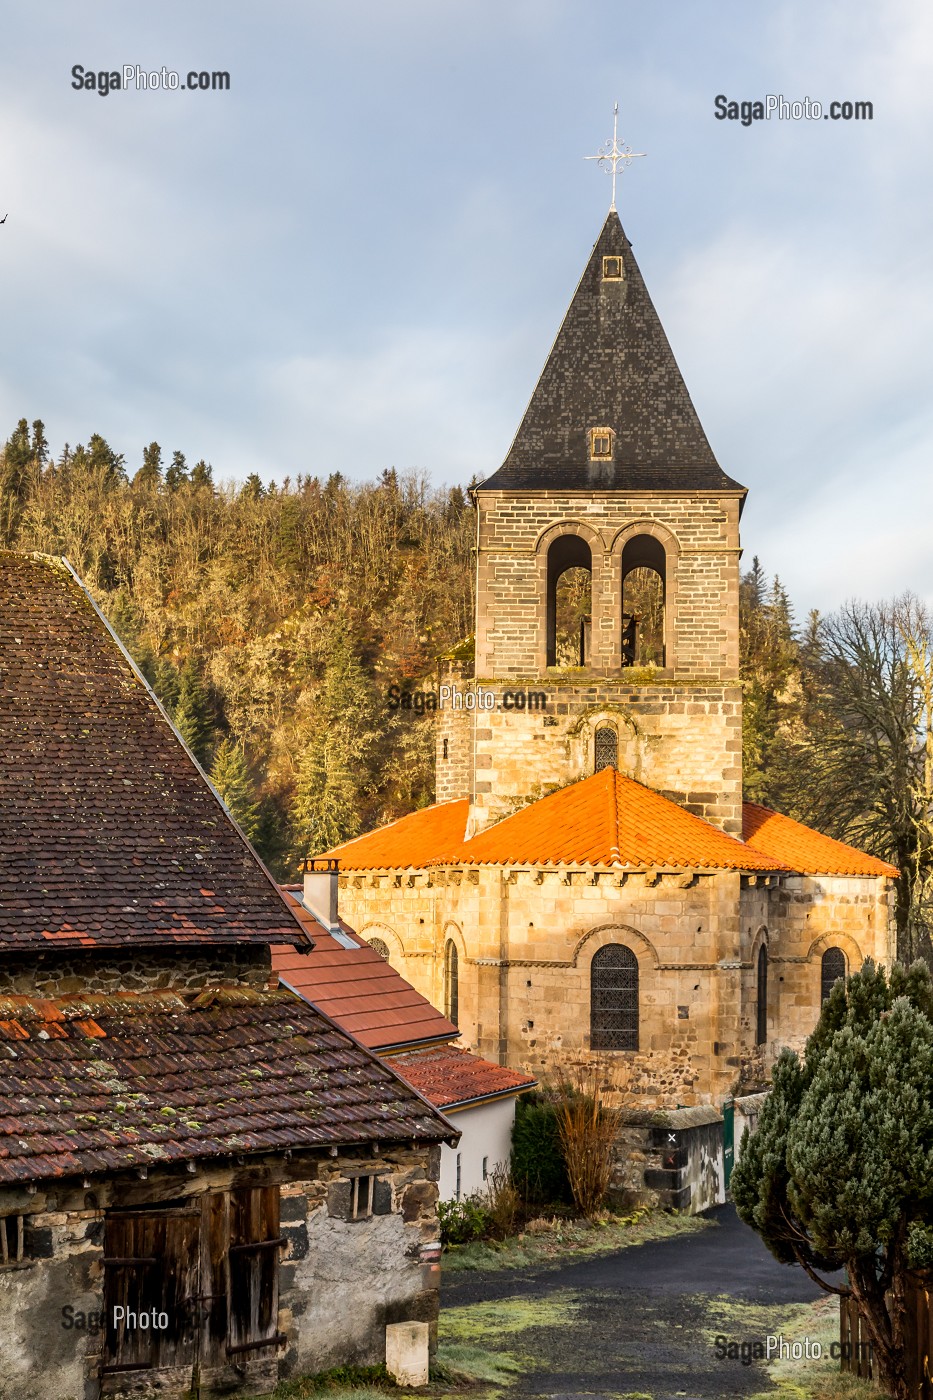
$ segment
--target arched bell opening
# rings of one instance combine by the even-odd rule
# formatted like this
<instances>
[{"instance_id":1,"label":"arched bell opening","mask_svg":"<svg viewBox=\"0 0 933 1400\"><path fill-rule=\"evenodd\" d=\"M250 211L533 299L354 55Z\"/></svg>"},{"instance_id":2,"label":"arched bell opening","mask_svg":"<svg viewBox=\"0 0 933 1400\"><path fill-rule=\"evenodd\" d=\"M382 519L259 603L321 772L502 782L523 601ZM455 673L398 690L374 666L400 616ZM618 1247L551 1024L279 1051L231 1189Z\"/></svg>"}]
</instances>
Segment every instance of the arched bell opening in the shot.
<instances>
[{"instance_id":1,"label":"arched bell opening","mask_svg":"<svg viewBox=\"0 0 933 1400\"><path fill-rule=\"evenodd\" d=\"M591 660L592 594L592 557L590 546L580 536L565 534L555 539L548 549L547 564L546 634L547 640L547 666L580 667L589 665Z\"/></svg>"},{"instance_id":2,"label":"arched bell opening","mask_svg":"<svg viewBox=\"0 0 933 1400\"><path fill-rule=\"evenodd\" d=\"M637 667L654 666L662 669L666 664L665 621L667 562L664 546L658 539L648 535L637 535L627 541L622 553L622 667Z\"/></svg>"}]
</instances>

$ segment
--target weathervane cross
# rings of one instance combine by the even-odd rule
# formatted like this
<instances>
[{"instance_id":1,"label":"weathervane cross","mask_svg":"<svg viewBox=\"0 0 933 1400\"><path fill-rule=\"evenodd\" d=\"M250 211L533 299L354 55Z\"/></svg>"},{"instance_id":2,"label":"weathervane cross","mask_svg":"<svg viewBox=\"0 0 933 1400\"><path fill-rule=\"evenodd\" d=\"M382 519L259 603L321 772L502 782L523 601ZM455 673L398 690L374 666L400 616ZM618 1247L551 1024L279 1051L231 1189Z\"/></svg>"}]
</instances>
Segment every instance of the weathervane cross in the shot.
<instances>
[{"instance_id":1,"label":"weathervane cross","mask_svg":"<svg viewBox=\"0 0 933 1400\"><path fill-rule=\"evenodd\" d=\"M612 141L604 143L597 155L584 157L585 160L594 160L605 168L612 178L612 198L609 212L616 212L616 179L618 171L626 168L633 159L643 157L646 153L634 153L628 145L618 143L618 101L614 105L614 124Z\"/></svg>"}]
</instances>

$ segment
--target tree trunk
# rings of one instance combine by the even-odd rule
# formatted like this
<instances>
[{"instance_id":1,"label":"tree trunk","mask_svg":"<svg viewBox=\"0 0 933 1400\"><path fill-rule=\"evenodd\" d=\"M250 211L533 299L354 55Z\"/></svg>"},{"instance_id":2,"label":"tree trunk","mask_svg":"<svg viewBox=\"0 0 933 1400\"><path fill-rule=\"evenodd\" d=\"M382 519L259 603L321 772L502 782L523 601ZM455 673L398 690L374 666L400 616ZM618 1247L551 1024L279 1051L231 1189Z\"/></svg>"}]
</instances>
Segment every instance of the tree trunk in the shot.
<instances>
[{"instance_id":1,"label":"tree trunk","mask_svg":"<svg viewBox=\"0 0 933 1400\"><path fill-rule=\"evenodd\" d=\"M884 1393L892 1400L912 1400L906 1378L906 1358L904 1345L906 1310L903 1270L896 1267L892 1286L890 1312L885 1290L879 1285L872 1266L854 1265L849 1268L850 1285L860 1313L865 1323L871 1340L878 1377Z\"/></svg>"}]
</instances>

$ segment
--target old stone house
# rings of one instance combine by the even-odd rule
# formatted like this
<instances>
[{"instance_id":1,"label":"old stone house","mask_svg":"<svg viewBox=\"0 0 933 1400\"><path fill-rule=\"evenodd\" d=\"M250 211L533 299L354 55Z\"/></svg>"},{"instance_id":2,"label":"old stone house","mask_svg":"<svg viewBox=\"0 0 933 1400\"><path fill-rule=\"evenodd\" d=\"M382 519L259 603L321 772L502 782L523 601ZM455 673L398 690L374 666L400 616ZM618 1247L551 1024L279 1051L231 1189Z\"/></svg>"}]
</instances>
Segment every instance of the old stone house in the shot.
<instances>
[{"instance_id":1,"label":"old stone house","mask_svg":"<svg viewBox=\"0 0 933 1400\"><path fill-rule=\"evenodd\" d=\"M438 1309L434 1254L440 1146L458 1135L427 1101L325 1014L278 986L271 964L272 948L310 949L312 940L233 822L70 568L62 561L6 554L0 556L0 1388L4 1400L90 1400L102 1394L266 1393L284 1375L385 1359L386 1326L397 1321L432 1323Z\"/></svg>"},{"instance_id":2,"label":"old stone house","mask_svg":"<svg viewBox=\"0 0 933 1400\"><path fill-rule=\"evenodd\" d=\"M632 1101L652 1109L718 1105L741 1085L760 1084L781 1045L802 1045L834 980L870 956L886 964L893 957L893 868L742 798L742 693L739 681L739 523L746 490L721 469L708 443L618 217L613 211L605 222L505 462L477 488L476 623L473 659L461 647L440 676L436 763L438 804L339 847L342 912L364 938L379 937L409 981L449 1013L454 1003L465 1042L490 1059L539 1072L560 1059L598 1052L612 1056Z\"/></svg>"},{"instance_id":3,"label":"old stone house","mask_svg":"<svg viewBox=\"0 0 933 1400\"><path fill-rule=\"evenodd\" d=\"M310 862L302 886L287 886L284 891L300 922L315 942L310 953L283 944L272 949L272 962L281 984L318 1006L338 1025L390 1063L393 1069L456 1125L461 1134L457 1144L442 1144L439 1184L440 1200L451 1201L486 1192L496 1169L508 1170L517 1097L537 1087L529 1073L489 1061L455 1044L461 1034L454 1020L441 1013L391 965L387 946L376 936L366 942L337 915L337 873L333 862Z\"/></svg>"}]
</instances>

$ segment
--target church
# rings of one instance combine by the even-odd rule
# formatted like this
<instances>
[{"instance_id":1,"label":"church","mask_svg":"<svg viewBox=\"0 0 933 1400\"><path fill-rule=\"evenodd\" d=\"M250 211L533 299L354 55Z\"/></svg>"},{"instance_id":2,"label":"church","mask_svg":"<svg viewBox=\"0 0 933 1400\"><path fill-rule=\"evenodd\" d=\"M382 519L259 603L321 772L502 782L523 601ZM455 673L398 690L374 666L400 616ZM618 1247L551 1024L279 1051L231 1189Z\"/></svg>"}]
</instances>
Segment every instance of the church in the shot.
<instances>
[{"instance_id":1,"label":"church","mask_svg":"<svg viewBox=\"0 0 933 1400\"><path fill-rule=\"evenodd\" d=\"M340 864L341 915L459 1027L463 1043L491 1060L538 1074L595 1054L612 1056L631 1102L645 1108L719 1107L729 1095L762 1085L781 1046L801 1048L834 981L870 958L889 965L894 955L893 867L743 798L739 631L740 519L747 490L721 468L706 436L614 206L602 228L505 461L473 493L477 516L475 636L443 662L438 684L436 803L327 853Z\"/></svg>"}]
</instances>

